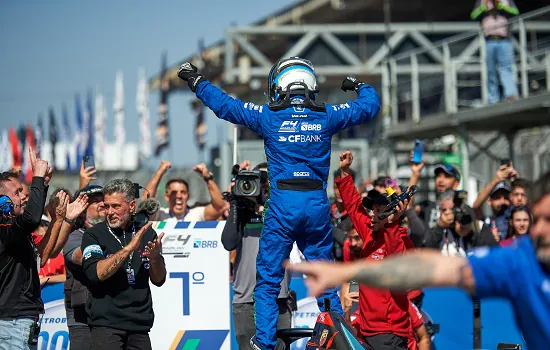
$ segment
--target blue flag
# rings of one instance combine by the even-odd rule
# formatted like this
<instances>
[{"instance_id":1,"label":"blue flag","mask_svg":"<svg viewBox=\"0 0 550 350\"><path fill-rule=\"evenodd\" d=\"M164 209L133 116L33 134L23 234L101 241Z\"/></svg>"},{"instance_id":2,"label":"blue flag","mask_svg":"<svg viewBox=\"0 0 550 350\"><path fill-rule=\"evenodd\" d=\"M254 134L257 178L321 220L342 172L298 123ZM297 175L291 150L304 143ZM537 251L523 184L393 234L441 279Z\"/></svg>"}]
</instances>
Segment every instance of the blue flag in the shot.
<instances>
[{"instance_id":1,"label":"blue flag","mask_svg":"<svg viewBox=\"0 0 550 350\"><path fill-rule=\"evenodd\" d=\"M87 134L86 138L87 142L86 148L83 155L94 156L94 131L93 133L94 127L94 115L92 107L92 96L91 92L88 92L87 97L86 105L86 109L84 121L87 125L87 128L85 127Z\"/></svg>"},{"instance_id":2,"label":"blue flag","mask_svg":"<svg viewBox=\"0 0 550 350\"><path fill-rule=\"evenodd\" d=\"M74 171L73 167L71 163L71 157L70 153L69 148L72 143L71 135L71 131L67 109L65 105L63 105L62 108L62 119L64 127L64 140L66 144L67 147L66 152L66 159L67 165L66 170L69 171Z\"/></svg>"},{"instance_id":3,"label":"blue flag","mask_svg":"<svg viewBox=\"0 0 550 350\"><path fill-rule=\"evenodd\" d=\"M80 168L82 161L87 142L84 140L87 135L84 131L84 126L82 110L79 96L78 93L75 97L75 104L76 112L75 116L76 120L76 132L75 136L76 152L76 169Z\"/></svg>"}]
</instances>

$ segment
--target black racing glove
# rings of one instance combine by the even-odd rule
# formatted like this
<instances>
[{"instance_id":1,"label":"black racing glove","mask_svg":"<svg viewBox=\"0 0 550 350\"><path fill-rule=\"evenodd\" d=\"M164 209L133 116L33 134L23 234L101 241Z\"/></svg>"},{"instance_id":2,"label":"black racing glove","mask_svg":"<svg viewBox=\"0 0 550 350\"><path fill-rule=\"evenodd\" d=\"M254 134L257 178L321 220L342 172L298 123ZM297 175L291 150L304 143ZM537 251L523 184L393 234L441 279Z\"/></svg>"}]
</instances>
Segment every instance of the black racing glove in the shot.
<instances>
[{"instance_id":1,"label":"black racing glove","mask_svg":"<svg viewBox=\"0 0 550 350\"><path fill-rule=\"evenodd\" d=\"M205 77L198 73L198 68L193 65L189 62L184 62L180 67L177 74L179 78L187 82L188 82L189 87L194 93L196 90L196 88L200 82L208 80Z\"/></svg>"},{"instance_id":2,"label":"black racing glove","mask_svg":"<svg viewBox=\"0 0 550 350\"><path fill-rule=\"evenodd\" d=\"M342 90L346 92L349 91L356 91L358 90L360 86L364 85L364 83L355 78L351 77L346 77L343 81L341 87Z\"/></svg>"}]
</instances>

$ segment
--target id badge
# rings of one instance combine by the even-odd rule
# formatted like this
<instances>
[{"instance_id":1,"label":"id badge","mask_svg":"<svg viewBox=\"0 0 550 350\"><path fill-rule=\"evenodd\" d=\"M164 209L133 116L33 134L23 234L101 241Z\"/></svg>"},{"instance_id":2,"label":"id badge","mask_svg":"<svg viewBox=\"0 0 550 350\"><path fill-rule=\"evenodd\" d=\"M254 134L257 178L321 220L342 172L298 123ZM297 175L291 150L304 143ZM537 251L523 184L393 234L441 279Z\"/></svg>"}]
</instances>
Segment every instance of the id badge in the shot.
<instances>
[{"instance_id":1,"label":"id badge","mask_svg":"<svg viewBox=\"0 0 550 350\"><path fill-rule=\"evenodd\" d=\"M133 285L136 283L135 278L135 274L134 269L128 269L126 270L127 274L128 284Z\"/></svg>"}]
</instances>

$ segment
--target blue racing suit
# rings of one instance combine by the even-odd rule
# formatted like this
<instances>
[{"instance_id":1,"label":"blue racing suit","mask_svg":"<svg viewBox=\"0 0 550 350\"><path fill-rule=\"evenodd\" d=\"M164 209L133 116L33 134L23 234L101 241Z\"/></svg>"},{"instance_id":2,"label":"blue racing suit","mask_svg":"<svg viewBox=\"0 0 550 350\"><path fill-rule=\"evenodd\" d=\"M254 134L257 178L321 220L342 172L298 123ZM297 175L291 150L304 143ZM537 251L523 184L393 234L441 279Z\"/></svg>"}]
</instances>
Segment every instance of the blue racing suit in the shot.
<instances>
[{"instance_id":1,"label":"blue racing suit","mask_svg":"<svg viewBox=\"0 0 550 350\"><path fill-rule=\"evenodd\" d=\"M257 105L232 98L207 81L202 81L196 88L196 96L219 117L232 123L242 125L263 136L270 182L270 192L264 215L264 225L257 260L257 282L254 295L256 319L256 340L263 348L272 349L276 346L276 328L279 309L276 302L284 272L283 261L287 259L295 241L307 260L332 260L332 239L330 219L330 205L326 192L327 181L329 173L332 136L345 128L365 123L376 116L380 108L378 96L371 86L364 84L357 91L359 96L355 101L337 105L326 105L326 111L319 111L293 105L281 110L270 110L268 105ZM319 308L323 311L323 300L330 297L333 310L343 314L337 291L334 287L326 292L318 301Z\"/></svg>"}]
</instances>

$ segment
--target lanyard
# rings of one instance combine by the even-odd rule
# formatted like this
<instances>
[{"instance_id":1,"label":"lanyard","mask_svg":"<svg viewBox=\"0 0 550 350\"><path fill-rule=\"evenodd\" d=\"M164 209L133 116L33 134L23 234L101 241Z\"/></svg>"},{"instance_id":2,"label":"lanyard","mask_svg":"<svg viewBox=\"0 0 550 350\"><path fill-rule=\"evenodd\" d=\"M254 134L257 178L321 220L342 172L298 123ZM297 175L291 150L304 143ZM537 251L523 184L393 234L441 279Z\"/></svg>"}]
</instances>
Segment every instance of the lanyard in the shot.
<instances>
[{"instance_id":1,"label":"lanyard","mask_svg":"<svg viewBox=\"0 0 550 350\"><path fill-rule=\"evenodd\" d=\"M121 246L121 248L124 248L124 245L123 245L121 240L117 237L109 226L108 225L108 229L111 235L118 241ZM134 252L132 251L129 256L128 260L127 269L130 270L131 268L132 260ZM126 245L126 232L127 231L123 230L123 235L125 243ZM135 234L135 226L134 229L132 233L132 240Z\"/></svg>"}]
</instances>

